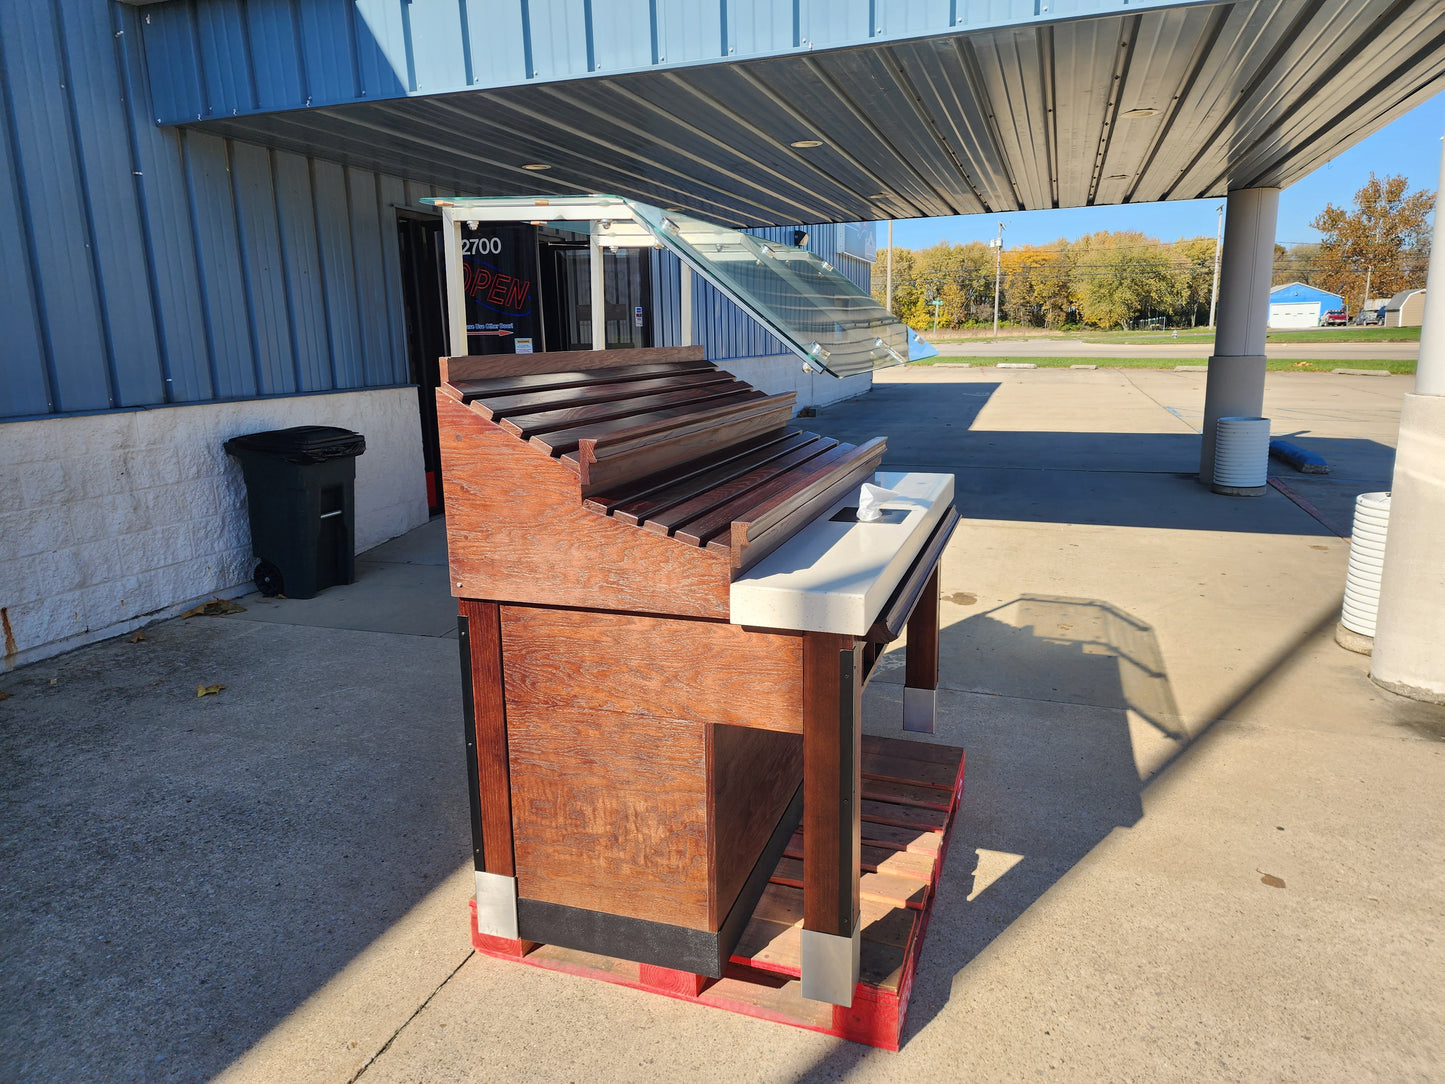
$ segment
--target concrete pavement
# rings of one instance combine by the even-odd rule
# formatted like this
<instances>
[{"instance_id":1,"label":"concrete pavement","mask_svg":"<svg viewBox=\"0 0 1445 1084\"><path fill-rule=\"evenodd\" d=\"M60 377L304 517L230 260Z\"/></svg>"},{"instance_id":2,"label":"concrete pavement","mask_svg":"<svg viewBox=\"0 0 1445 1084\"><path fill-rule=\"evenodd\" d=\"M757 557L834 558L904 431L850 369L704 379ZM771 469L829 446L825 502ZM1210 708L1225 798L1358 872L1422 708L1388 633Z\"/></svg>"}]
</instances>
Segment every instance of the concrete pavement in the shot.
<instances>
[{"instance_id":1,"label":"concrete pavement","mask_svg":"<svg viewBox=\"0 0 1445 1084\"><path fill-rule=\"evenodd\" d=\"M1355 492L1388 487L1395 421L1408 380L1271 373L1265 397L1275 430L1324 453L1335 473L1253 499L1215 497L1195 481L1202 373L961 370L933 367L885 372L870 395L825 410L807 426L841 437L889 435L888 465L954 471L963 521L944 560L941 717L936 738L968 750L966 794L913 997L904 1049L896 1054L471 954L466 935L469 851L456 650L440 520L359 558L359 583L305 601L244 598L245 614L171 621L0 677L0 749L5 757L3 1079L428 1081L439 1080L1433 1080L1445 1075L1445 828L1445 710L1392 696L1367 681L1367 661L1333 643L1348 547L1338 535ZM891 654L865 696L865 729L896 735L901 712L899 660ZM225 683L221 694L197 698L196 684Z\"/></svg>"}]
</instances>

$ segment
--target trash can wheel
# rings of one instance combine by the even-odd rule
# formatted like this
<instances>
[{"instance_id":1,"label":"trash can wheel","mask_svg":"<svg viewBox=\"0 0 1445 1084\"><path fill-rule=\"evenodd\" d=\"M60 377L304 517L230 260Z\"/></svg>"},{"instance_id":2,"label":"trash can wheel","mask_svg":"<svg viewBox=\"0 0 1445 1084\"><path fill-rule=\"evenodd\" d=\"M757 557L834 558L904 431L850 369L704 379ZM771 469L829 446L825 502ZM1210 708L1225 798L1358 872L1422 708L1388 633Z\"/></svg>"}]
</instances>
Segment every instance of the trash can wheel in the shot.
<instances>
[{"instance_id":1,"label":"trash can wheel","mask_svg":"<svg viewBox=\"0 0 1445 1084\"><path fill-rule=\"evenodd\" d=\"M254 572L253 580L262 595L269 597L274 597L283 593L284 585L281 570L270 562L262 560Z\"/></svg>"}]
</instances>

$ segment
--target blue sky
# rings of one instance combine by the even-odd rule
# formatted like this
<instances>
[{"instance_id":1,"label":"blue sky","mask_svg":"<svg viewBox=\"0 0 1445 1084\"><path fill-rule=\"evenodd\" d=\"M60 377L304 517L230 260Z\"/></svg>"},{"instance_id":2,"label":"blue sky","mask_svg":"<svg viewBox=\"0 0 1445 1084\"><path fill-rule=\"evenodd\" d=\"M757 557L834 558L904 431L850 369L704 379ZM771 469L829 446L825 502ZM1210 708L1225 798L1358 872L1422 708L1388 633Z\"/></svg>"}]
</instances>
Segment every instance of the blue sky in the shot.
<instances>
[{"instance_id":1,"label":"blue sky","mask_svg":"<svg viewBox=\"0 0 1445 1084\"><path fill-rule=\"evenodd\" d=\"M1345 207L1373 170L1379 177L1398 172L1408 178L1411 190L1440 188L1441 137L1445 130L1445 95L1441 93L1281 192L1276 240L1288 244L1318 241L1318 235L1307 224L1329 201ZM1165 241L1194 236L1215 236L1218 223L1216 210L1220 199L1106 207L1082 208L899 221L894 226L894 243L900 247L924 248L942 241L961 242L995 237L998 220L1006 224L1005 245L1048 243L1062 237L1071 239L1096 230L1136 229ZM887 225L878 225L879 248L887 244Z\"/></svg>"}]
</instances>

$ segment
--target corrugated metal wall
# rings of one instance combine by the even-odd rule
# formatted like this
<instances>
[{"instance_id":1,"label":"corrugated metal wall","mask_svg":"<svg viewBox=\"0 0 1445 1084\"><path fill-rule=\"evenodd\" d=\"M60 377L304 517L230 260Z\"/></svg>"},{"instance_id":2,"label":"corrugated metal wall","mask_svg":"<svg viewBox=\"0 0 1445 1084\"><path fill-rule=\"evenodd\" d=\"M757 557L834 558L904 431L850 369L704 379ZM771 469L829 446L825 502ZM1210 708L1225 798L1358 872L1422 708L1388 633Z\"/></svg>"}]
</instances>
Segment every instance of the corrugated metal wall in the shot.
<instances>
[{"instance_id":1,"label":"corrugated metal wall","mask_svg":"<svg viewBox=\"0 0 1445 1084\"><path fill-rule=\"evenodd\" d=\"M784 344L708 283L695 279L693 342L704 346L711 360L788 354ZM653 306L657 345L673 345L681 342L680 260L671 252L653 251ZM872 264L841 252L847 226L841 223L797 227L810 232L809 249L830 263L863 291L870 291ZM745 231L774 243L792 245L795 227L770 227Z\"/></svg>"},{"instance_id":2,"label":"corrugated metal wall","mask_svg":"<svg viewBox=\"0 0 1445 1084\"><path fill-rule=\"evenodd\" d=\"M148 112L137 9L87 0L38 0L32 3L0 2L0 312L0 418L6 418L393 385L407 379L394 211L435 193L430 186L208 135L157 128Z\"/></svg>"}]
</instances>

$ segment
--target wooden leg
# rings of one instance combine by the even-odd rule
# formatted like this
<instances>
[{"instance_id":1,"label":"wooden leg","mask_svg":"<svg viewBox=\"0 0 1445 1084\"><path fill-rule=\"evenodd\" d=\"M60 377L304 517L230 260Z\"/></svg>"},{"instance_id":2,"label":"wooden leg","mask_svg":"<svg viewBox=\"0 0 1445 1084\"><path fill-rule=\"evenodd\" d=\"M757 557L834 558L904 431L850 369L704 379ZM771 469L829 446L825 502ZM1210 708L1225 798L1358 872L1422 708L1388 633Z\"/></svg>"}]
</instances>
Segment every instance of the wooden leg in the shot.
<instances>
[{"instance_id":1,"label":"wooden leg","mask_svg":"<svg viewBox=\"0 0 1445 1084\"><path fill-rule=\"evenodd\" d=\"M500 611L496 603L462 599L458 621L463 680L463 694L471 801L478 929L480 934L509 939L517 938L516 891L501 656Z\"/></svg>"},{"instance_id":2,"label":"wooden leg","mask_svg":"<svg viewBox=\"0 0 1445 1084\"><path fill-rule=\"evenodd\" d=\"M904 731L934 734L939 667L938 656L939 608L939 570L935 567L907 623L907 643L905 656Z\"/></svg>"},{"instance_id":3,"label":"wooden leg","mask_svg":"<svg viewBox=\"0 0 1445 1084\"><path fill-rule=\"evenodd\" d=\"M850 1007L859 976L859 886L861 847L860 773L861 755L861 646L850 637L809 633L804 638L803 664L804 668L804 922L802 936L802 994L807 998Z\"/></svg>"}]
</instances>

